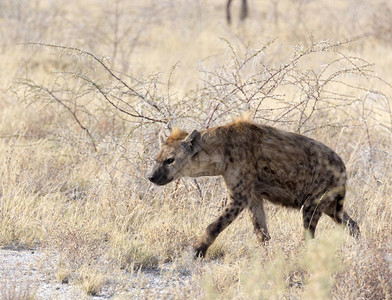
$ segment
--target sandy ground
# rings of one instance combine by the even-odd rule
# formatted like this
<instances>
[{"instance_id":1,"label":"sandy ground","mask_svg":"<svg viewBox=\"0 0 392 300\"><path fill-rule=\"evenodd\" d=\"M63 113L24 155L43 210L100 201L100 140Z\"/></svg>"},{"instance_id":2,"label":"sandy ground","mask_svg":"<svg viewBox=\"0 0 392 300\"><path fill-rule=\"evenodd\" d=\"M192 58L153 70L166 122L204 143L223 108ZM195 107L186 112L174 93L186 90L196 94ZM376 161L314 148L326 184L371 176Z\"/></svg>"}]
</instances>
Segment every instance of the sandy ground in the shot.
<instances>
[{"instance_id":1,"label":"sandy ground","mask_svg":"<svg viewBox=\"0 0 392 300\"><path fill-rule=\"evenodd\" d=\"M167 276L171 265L163 265L161 269L144 271L142 273L128 274L127 281L132 282L127 288L114 292L112 285L105 286L98 296L87 296L85 292L78 286L69 284L62 284L56 281L53 265L54 257L50 258L47 254L43 253L38 250L3 250L0 250L0 299L24 299L28 298L39 299L105 299L118 298L122 299L131 298L170 298L170 287L189 289L191 278L191 274L172 277Z\"/></svg>"},{"instance_id":2,"label":"sandy ground","mask_svg":"<svg viewBox=\"0 0 392 300\"><path fill-rule=\"evenodd\" d=\"M1 286L0 298L10 299L17 299L31 296L38 299L75 299L85 297L79 288L66 284L56 283L54 272L51 268L49 263L45 263L48 257L43 253L39 251L32 251L0 250L0 288Z\"/></svg>"}]
</instances>

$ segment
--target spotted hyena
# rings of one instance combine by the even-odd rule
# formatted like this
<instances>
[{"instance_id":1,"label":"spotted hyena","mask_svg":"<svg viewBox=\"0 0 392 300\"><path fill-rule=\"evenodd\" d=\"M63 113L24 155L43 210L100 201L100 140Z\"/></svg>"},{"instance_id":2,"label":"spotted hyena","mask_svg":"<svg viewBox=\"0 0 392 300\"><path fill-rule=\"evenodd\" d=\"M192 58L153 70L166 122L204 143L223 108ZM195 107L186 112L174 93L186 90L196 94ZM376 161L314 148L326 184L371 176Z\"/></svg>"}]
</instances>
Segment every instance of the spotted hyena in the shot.
<instances>
[{"instance_id":1,"label":"spotted hyena","mask_svg":"<svg viewBox=\"0 0 392 300\"><path fill-rule=\"evenodd\" d=\"M359 236L359 227L343 209L346 187L346 170L342 159L331 149L319 142L299 134L284 131L271 127L257 124L246 118L241 118L233 123L200 131L195 130L190 134L176 128L166 140L161 139L161 149L156 158L156 164L148 179L158 185L164 185L181 177L222 176L228 190L228 201L222 213L206 228L205 232L194 246L195 256L205 256L207 250L217 237L245 208L249 209L256 236L262 244L270 239L263 206L264 199L277 204L302 210L305 234L313 238L320 216L324 213L333 219L336 223L346 225L353 236Z\"/></svg>"}]
</instances>

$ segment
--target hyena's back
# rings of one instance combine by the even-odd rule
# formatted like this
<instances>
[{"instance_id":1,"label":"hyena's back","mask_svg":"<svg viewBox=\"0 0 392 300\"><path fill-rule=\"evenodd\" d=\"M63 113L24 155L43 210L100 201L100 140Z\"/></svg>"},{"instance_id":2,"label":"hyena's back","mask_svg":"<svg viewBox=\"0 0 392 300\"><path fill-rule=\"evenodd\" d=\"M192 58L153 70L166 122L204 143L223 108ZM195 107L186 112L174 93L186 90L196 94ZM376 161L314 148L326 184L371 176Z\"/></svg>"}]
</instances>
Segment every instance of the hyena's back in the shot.
<instances>
[{"instance_id":1,"label":"hyena's back","mask_svg":"<svg viewBox=\"0 0 392 300\"><path fill-rule=\"evenodd\" d=\"M237 134L245 134L250 136L251 145L245 145L239 149L252 149L246 158L251 173L255 172L255 192L264 198L274 203L295 208L300 208L314 197L320 196L332 189L344 189L346 182L346 172L344 163L335 152L323 144L307 137L298 134L282 131L271 127L246 123L234 124L233 132L238 130ZM237 159L241 160L241 156L244 152L239 150ZM234 154L230 153L234 162L235 160ZM229 142L234 143L235 138Z\"/></svg>"}]
</instances>

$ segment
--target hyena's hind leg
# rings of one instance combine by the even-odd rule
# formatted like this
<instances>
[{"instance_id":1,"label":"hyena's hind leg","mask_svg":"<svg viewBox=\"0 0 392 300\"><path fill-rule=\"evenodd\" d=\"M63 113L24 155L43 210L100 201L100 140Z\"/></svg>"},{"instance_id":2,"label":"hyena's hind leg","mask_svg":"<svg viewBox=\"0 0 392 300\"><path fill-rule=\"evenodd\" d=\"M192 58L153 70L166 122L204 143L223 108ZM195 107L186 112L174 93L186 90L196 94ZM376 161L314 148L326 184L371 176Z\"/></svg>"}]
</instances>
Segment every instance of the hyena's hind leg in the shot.
<instances>
[{"instance_id":1,"label":"hyena's hind leg","mask_svg":"<svg viewBox=\"0 0 392 300\"><path fill-rule=\"evenodd\" d=\"M320 207L318 201L308 201L311 202L307 204L302 208L304 231L305 229L304 235L305 239L310 238L314 239L315 235L315 231L319 220L322 214L321 208Z\"/></svg>"},{"instance_id":2,"label":"hyena's hind leg","mask_svg":"<svg viewBox=\"0 0 392 300\"><path fill-rule=\"evenodd\" d=\"M267 241L271 239L268 231L266 222L266 218L263 205L264 200L262 199L256 199L252 201L251 201L249 205L249 209L250 215L254 228L255 233L258 240L261 244L265 244Z\"/></svg>"},{"instance_id":3,"label":"hyena's hind leg","mask_svg":"<svg viewBox=\"0 0 392 300\"><path fill-rule=\"evenodd\" d=\"M344 211L344 206L345 188L343 187L337 192L333 196L334 198L330 205L324 212L334 220L337 224L341 224L346 227L348 227L352 236L358 238L360 235L360 231L359 227L355 221Z\"/></svg>"}]
</instances>

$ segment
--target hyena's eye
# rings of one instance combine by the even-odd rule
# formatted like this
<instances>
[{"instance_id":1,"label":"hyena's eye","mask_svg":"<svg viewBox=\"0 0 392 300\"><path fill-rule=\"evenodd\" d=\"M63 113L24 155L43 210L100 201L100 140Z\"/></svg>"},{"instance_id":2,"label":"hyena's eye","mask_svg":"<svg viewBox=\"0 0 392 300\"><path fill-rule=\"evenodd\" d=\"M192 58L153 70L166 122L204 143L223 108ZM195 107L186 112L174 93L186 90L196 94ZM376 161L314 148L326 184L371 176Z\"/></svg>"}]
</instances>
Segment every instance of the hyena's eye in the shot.
<instances>
[{"instance_id":1,"label":"hyena's eye","mask_svg":"<svg viewBox=\"0 0 392 300\"><path fill-rule=\"evenodd\" d=\"M164 165L169 165L173 163L174 162L174 158L169 158L164 161Z\"/></svg>"}]
</instances>

